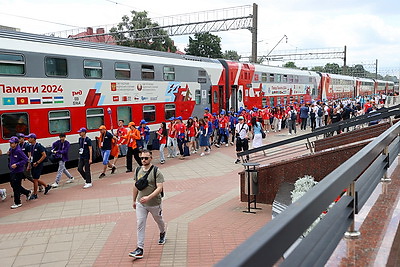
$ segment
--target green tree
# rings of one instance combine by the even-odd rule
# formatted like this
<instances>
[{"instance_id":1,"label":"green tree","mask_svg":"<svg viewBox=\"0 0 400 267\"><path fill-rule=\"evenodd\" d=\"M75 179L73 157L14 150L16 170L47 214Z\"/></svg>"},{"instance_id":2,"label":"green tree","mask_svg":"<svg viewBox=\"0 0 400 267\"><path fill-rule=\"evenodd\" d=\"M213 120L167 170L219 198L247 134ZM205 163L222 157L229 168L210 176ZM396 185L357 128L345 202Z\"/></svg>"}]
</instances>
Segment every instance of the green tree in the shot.
<instances>
[{"instance_id":1,"label":"green tree","mask_svg":"<svg viewBox=\"0 0 400 267\"><path fill-rule=\"evenodd\" d=\"M221 38L215 35L213 35L208 32L204 33L196 33L193 38L189 36L189 43L187 48L185 48L185 52L189 55L214 58L222 58L223 56L221 49Z\"/></svg>"},{"instance_id":2,"label":"green tree","mask_svg":"<svg viewBox=\"0 0 400 267\"><path fill-rule=\"evenodd\" d=\"M324 72L324 67L322 66L315 66L311 68L311 71L320 72Z\"/></svg>"},{"instance_id":3,"label":"green tree","mask_svg":"<svg viewBox=\"0 0 400 267\"><path fill-rule=\"evenodd\" d=\"M173 40L168 36L167 32L161 29L151 29L159 26L157 23L153 23L150 18L147 17L147 11L139 12L135 11L131 11L131 15L130 19L127 15L122 16L122 21L115 27L111 28L110 32L111 32L113 37L115 38L118 45L141 48L154 50L161 51L176 52L177 49L173 42ZM142 38L147 35L142 31L135 32L134 30L143 29L147 28L147 31L152 31L152 38L146 39L134 40L137 38Z\"/></svg>"},{"instance_id":4,"label":"green tree","mask_svg":"<svg viewBox=\"0 0 400 267\"><path fill-rule=\"evenodd\" d=\"M342 69L338 64L334 63L327 63L324 68L324 72L330 73L333 74L340 74L342 73Z\"/></svg>"},{"instance_id":5,"label":"green tree","mask_svg":"<svg viewBox=\"0 0 400 267\"><path fill-rule=\"evenodd\" d=\"M223 57L225 59L238 61L242 58L241 57L237 52L238 51L230 50L229 50L224 52Z\"/></svg>"},{"instance_id":6,"label":"green tree","mask_svg":"<svg viewBox=\"0 0 400 267\"><path fill-rule=\"evenodd\" d=\"M288 68L298 69L298 68L295 64L294 62L288 61L290 62L286 62L283 66L283 67Z\"/></svg>"}]
</instances>

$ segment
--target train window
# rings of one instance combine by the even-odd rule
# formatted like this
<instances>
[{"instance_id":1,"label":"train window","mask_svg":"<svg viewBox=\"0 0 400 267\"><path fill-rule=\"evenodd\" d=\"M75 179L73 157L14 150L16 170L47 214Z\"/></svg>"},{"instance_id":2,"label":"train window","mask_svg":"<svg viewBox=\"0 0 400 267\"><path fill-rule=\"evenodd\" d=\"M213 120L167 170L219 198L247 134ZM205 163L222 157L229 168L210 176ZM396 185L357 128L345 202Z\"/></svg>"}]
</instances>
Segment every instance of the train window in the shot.
<instances>
[{"instance_id":1,"label":"train window","mask_svg":"<svg viewBox=\"0 0 400 267\"><path fill-rule=\"evenodd\" d=\"M170 67L166 66L164 68L164 80L169 81L174 81L175 79L175 71L174 67Z\"/></svg>"},{"instance_id":2,"label":"train window","mask_svg":"<svg viewBox=\"0 0 400 267\"><path fill-rule=\"evenodd\" d=\"M238 102L242 102L243 100L243 94L242 90L238 90Z\"/></svg>"},{"instance_id":3,"label":"train window","mask_svg":"<svg viewBox=\"0 0 400 267\"><path fill-rule=\"evenodd\" d=\"M30 134L29 133L29 125L28 114L26 113L5 113L1 115L2 135L4 140L10 138L18 133L22 133L26 135Z\"/></svg>"},{"instance_id":4,"label":"train window","mask_svg":"<svg viewBox=\"0 0 400 267\"><path fill-rule=\"evenodd\" d=\"M124 125L127 125L132 119L132 110L130 106L121 106L117 107L117 121L122 120L124 121Z\"/></svg>"},{"instance_id":5,"label":"train window","mask_svg":"<svg viewBox=\"0 0 400 267\"><path fill-rule=\"evenodd\" d=\"M283 103L286 107L287 103L287 98L288 97L284 96L284 103Z\"/></svg>"},{"instance_id":6,"label":"train window","mask_svg":"<svg viewBox=\"0 0 400 267\"><path fill-rule=\"evenodd\" d=\"M287 83L288 81L288 76L287 75L283 75L282 80L283 83Z\"/></svg>"},{"instance_id":7,"label":"train window","mask_svg":"<svg viewBox=\"0 0 400 267\"><path fill-rule=\"evenodd\" d=\"M67 60L64 58L58 58L46 57L45 60L45 72L47 76L52 76L65 77L68 75L67 68Z\"/></svg>"},{"instance_id":8,"label":"train window","mask_svg":"<svg viewBox=\"0 0 400 267\"><path fill-rule=\"evenodd\" d=\"M84 76L87 78L101 78L102 76L102 68L101 61L97 60L84 60Z\"/></svg>"},{"instance_id":9,"label":"train window","mask_svg":"<svg viewBox=\"0 0 400 267\"><path fill-rule=\"evenodd\" d=\"M143 106L143 119L147 122L154 122L156 119L156 110L155 105L147 105Z\"/></svg>"},{"instance_id":10,"label":"train window","mask_svg":"<svg viewBox=\"0 0 400 267\"><path fill-rule=\"evenodd\" d=\"M13 54L0 53L0 74L13 75L21 75L25 74L25 61L23 55Z\"/></svg>"},{"instance_id":11,"label":"train window","mask_svg":"<svg viewBox=\"0 0 400 267\"><path fill-rule=\"evenodd\" d=\"M299 83L299 78L296 74L296 76L294 76L294 81L295 83Z\"/></svg>"},{"instance_id":12,"label":"train window","mask_svg":"<svg viewBox=\"0 0 400 267\"><path fill-rule=\"evenodd\" d=\"M70 126L71 124L70 111L68 110L61 110L57 111L50 111L49 114L49 130L51 134L62 133L70 132L71 130Z\"/></svg>"},{"instance_id":13,"label":"train window","mask_svg":"<svg viewBox=\"0 0 400 267\"><path fill-rule=\"evenodd\" d=\"M270 79L269 80L270 82L274 82L274 74L270 74Z\"/></svg>"},{"instance_id":14,"label":"train window","mask_svg":"<svg viewBox=\"0 0 400 267\"><path fill-rule=\"evenodd\" d=\"M213 94L213 103L216 104L218 103L218 95L217 91L214 91Z\"/></svg>"},{"instance_id":15,"label":"train window","mask_svg":"<svg viewBox=\"0 0 400 267\"><path fill-rule=\"evenodd\" d=\"M262 107L265 107L267 104L267 99L268 98L264 97L262 99Z\"/></svg>"},{"instance_id":16,"label":"train window","mask_svg":"<svg viewBox=\"0 0 400 267\"><path fill-rule=\"evenodd\" d=\"M198 76L205 77L207 73L205 70L199 70L198 72Z\"/></svg>"},{"instance_id":17,"label":"train window","mask_svg":"<svg viewBox=\"0 0 400 267\"><path fill-rule=\"evenodd\" d=\"M288 83L293 83L293 76L291 75L287 76L289 77L288 81L290 82Z\"/></svg>"},{"instance_id":18,"label":"train window","mask_svg":"<svg viewBox=\"0 0 400 267\"><path fill-rule=\"evenodd\" d=\"M272 97L270 97L270 107L274 107L274 98Z\"/></svg>"},{"instance_id":19,"label":"train window","mask_svg":"<svg viewBox=\"0 0 400 267\"><path fill-rule=\"evenodd\" d=\"M281 74L277 74L276 77L276 82L279 83L282 81L282 75Z\"/></svg>"},{"instance_id":20,"label":"train window","mask_svg":"<svg viewBox=\"0 0 400 267\"><path fill-rule=\"evenodd\" d=\"M155 76L154 67L155 66L149 65L142 65L142 79L151 80L153 80Z\"/></svg>"},{"instance_id":21,"label":"train window","mask_svg":"<svg viewBox=\"0 0 400 267\"><path fill-rule=\"evenodd\" d=\"M175 104L165 104L165 119L167 120L172 117L175 117Z\"/></svg>"},{"instance_id":22,"label":"train window","mask_svg":"<svg viewBox=\"0 0 400 267\"><path fill-rule=\"evenodd\" d=\"M262 73L261 76L261 81L263 82L267 82L267 73Z\"/></svg>"},{"instance_id":23,"label":"train window","mask_svg":"<svg viewBox=\"0 0 400 267\"><path fill-rule=\"evenodd\" d=\"M104 124L104 110L101 108L98 108L94 109L87 109L86 113L87 123L87 128L91 130L96 129L97 129L102 125Z\"/></svg>"},{"instance_id":24,"label":"train window","mask_svg":"<svg viewBox=\"0 0 400 267\"><path fill-rule=\"evenodd\" d=\"M199 90L195 90L195 99L196 105L202 104L201 103L201 91Z\"/></svg>"},{"instance_id":25,"label":"train window","mask_svg":"<svg viewBox=\"0 0 400 267\"><path fill-rule=\"evenodd\" d=\"M118 62L116 63L115 64L115 78L118 79L130 79L131 75L131 72L129 63L122 62Z\"/></svg>"}]
</instances>

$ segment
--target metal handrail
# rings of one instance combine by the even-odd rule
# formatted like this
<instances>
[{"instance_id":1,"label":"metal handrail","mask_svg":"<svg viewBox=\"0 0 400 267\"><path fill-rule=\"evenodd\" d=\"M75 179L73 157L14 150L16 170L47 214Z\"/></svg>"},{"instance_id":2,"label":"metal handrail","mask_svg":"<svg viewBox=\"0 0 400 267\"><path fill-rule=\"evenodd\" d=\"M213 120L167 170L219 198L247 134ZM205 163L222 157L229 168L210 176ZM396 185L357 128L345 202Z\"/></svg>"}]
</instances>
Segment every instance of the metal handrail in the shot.
<instances>
[{"instance_id":1,"label":"metal handrail","mask_svg":"<svg viewBox=\"0 0 400 267\"><path fill-rule=\"evenodd\" d=\"M377 110L377 112L370 113L355 117L335 123L318 128L313 132L297 136L280 141L270 144L265 145L257 148L250 149L246 151L240 152L237 155L243 159L243 157L259 152L284 145L289 144L300 141L323 135L355 126L364 124L372 121L384 119L388 118L392 116L400 115L400 105L399 105L388 108L384 108Z\"/></svg>"},{"instance_id":2,"label":"metal handrail","mask_svg":"<svg viewBox=\"0 0 400 267\"><path fill-rule=\"evenodd\" d=\"M302 235L309 227L344 189L348 187L356 181L360 183L355 196L362 197L371 195L371 188L360 185L372 180L376 182L382 178L375 175L389 167L391 157L398 155L400 142L400 122L398 122L368 144L357 153L328 175L301 198L291 205L274 219L263 227L217 264L218 267L227 266L273 266L284 254ZM329 210L327 214L317 225L299 244L280 265L285 266L321 266L327 261L353 220L355 211L360 209L363 203L359 203L355 197L350 195L343 197Z\"/></svg>"}]
</instances>

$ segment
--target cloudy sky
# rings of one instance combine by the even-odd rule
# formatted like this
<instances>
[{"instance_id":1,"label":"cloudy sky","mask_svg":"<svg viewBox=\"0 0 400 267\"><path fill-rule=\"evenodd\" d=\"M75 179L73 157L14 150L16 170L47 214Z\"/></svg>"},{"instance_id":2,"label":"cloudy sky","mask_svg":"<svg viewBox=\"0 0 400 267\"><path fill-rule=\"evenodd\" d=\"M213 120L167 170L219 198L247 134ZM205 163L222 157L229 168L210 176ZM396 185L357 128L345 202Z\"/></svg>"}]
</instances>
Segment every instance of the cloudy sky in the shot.
<instances>
[{"instance_id":1,"label":"cloudy sky","mask_svg":"<svg viewBox=\"0 0 400 267\"><path fill-rule=\"evenodd\" d=\"M258 55L266 55L273 48L284 35L288 36L275 48L274 53L282 51L308 49L342 48L347 45L347 65L362 64L371 72L375 69L375 61L378 60L379 73L400 76L400 17L398 13L400 9L400 0L350 0L323 1L319 0L284 0L282 1L261 1L257 3L259 8L258 33ZM169 1L96 0L0 0L0 25L20 28L23 32L42 33L57 32L82 27L114 24L120 22L123 15L129 15L130 10L142 11L146 10L152 18L209 10L235 7L253 4L253 1L239 0L213 0L191 1L173 0ZM212 33L222 37L222 50L234 50L245 57L251 53L251 35L248 29L228 32ZM307 66L324 65L328 62L333 62L342 65L344 61L337 59L314 61L296 61L296 66ZM172 37L177 45L182 51L188 42L188 36Z\"/></svg>"}]
</instances>

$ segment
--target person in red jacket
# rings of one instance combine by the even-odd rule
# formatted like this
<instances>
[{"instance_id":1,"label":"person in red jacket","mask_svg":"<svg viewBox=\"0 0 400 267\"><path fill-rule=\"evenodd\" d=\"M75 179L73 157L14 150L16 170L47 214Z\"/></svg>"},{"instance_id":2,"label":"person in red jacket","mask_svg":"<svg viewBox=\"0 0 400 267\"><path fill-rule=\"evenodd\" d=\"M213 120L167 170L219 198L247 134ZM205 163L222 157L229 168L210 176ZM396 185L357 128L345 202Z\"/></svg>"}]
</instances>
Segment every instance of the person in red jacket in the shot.
<instances>
[{"instance_id":1,"label":"person in red jacket","mask_svg":"<svg viewBox=\"0 0 400 267\"><path fill-rule=\"evenodd\" d=\"M132 156L134 157L139 166L143 166L141 160L139 156L139 152L140 152L137 146L137 140L140 140L141 138L139 130L136 129L135 124L134 122L130 122L128 125L129 130L128 130L127 134L122 137L127 140L128 149L126 157L126 163L127 171L125 172L132 172Z\"/></svg>"}]
</instances>

